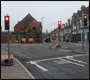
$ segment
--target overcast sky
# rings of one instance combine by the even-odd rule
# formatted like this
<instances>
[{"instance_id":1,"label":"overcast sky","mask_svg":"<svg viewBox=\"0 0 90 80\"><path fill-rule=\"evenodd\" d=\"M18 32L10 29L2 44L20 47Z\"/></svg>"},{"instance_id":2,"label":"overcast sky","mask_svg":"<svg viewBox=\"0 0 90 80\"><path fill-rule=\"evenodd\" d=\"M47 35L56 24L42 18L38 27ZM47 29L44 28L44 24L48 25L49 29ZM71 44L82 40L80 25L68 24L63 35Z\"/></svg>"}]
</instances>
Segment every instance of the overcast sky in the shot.
<instances>
[{"instance_id":1,"label":"overcast sky","mask_svg":"<svg viewBox=\"0 0 90 80\"><path fill-rule=\"evenodd\" d=\"M18 21L20 21L29 13L38 21L42 21L42 17L44 17L43 20L43 32L46 32L46 29L48 29L48 33L49 32L54 29L57 28L58 22L59 20L63 22L61 23L66 23L69 17L71 19L72 16L75 11L75 13L79 10L81 10L81 5L85 5L86 7L89 6L89 1L1 1L1 21L2 31L5 31L4 20L4 16L8 14L10 17L10 31L14 31L14 28L13 28Z\"/></svg>"}]
</instances>

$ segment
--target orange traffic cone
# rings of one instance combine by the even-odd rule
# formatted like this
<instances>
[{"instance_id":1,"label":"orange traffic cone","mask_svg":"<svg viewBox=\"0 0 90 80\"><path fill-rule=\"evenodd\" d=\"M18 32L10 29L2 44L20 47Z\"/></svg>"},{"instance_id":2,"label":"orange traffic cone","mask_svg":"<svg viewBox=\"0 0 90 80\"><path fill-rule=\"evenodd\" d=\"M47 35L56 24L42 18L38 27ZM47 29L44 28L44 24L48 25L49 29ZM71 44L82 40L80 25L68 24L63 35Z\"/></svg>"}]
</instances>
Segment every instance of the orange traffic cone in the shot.
<instances>
[{"instance_id":1,"label":"orange traffic cone","mask_svg":"<svg viewBox=\"0 0 90 80\"><path fill-rule=\"evenodd\" d=\"M11 51L11 62L14 62L13 51Z\"/></svg>"},{"instance_id":2,"label":"orange traffic cone","mask_svg":"<svg viewBox=\"0 0 90 80\"><path fill-rule=\"evenodd\" d=\"M56 43L56 48L58 48L58 40Z\"/></svg>"},{"instance_id":3,"label":"orange traffic cone","mask_svg":"<svg viewBox=\"0 0 90 80\"><path fill-rule=\"evenodd\" d=\"M51 41L50 43L50 50L52 48Z\"/></svg>"}]
</instances>

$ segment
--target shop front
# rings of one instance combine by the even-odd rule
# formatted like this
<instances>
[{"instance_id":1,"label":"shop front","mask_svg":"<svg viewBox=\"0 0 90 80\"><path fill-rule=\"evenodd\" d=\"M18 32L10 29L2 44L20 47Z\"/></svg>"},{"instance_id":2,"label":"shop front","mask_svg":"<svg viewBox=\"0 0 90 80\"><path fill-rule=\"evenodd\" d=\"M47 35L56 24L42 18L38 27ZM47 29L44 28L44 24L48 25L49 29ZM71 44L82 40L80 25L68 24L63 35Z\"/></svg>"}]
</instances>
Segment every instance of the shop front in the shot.
<instances>
[{"instance_id":1,"label":"shop front","mask_svg":"<svg viewBox=\"0 0 90 80\"><path fill-rule=\"evenodd\" d=\"M34 33L24 32L18 33L20 32L12 32L11 42L16 43L41 43L42 41L42 33Z\"/></svg>"}]
</instances>

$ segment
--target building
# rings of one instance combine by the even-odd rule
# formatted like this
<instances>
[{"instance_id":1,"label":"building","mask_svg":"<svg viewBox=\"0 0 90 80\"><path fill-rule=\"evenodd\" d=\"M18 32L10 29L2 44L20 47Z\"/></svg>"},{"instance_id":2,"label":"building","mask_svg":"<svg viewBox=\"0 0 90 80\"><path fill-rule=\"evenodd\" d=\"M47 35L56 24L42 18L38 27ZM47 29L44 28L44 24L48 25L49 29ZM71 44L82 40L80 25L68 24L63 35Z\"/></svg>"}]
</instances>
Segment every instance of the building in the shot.
<instances>
[{"instance_id":1,"label":"building","mask_svg":"<svg viewBox=\"0 0 90 80\"><path fill-rule=\"evenodd\" d=\"M72 30L73 28L72 32L73 36L73 41L79 43L77 42L81 43L82 42L82 38L83 28L84 30L84 41L85 43L89 43L89 17L88 18L87 22L87 26L85 28L83 25L83 20L82 19L83 15L81 14L88 14L88 16L89 16L89 5L88 7L82 6L81 5L81 10L78 10L76 14L75 12L72 17Z\"/></svg>"},{"instance_id":2,"label":"building","mask_svg":"<svg viewBox=\"0 0 90 80\"><path fill-rule=\"evenodd\" d=\"M81 43L82 42L82 38L83 28L84 30L84 41L85 43L89 43L89 6L87 7L86 8L83 4L81 7L81 10L78 10L75 14L74 12L72 16L70 20L69 18L67 22L68 23L62 24L62 29L60 31L61 37L61 41L67 41L77 43ZM83 18L82 20L83 16L82 14L88 14L87 24L88 25L84 27L83 24Z\"/></svg>"},{"instance_id":3,"label":"building","mask_svg":"<svg viewBox=\"0 0 90 80\"><path fill-rule=\"evenodd\" d=\"M1 43L6 43L7 41L7 35L5 35L9 33L8 32L2 31L2 26L1 28Z\"/></svg>"},{"instance_id":4,"label":"building","mask_svg":"<svg viewBox=\"0 0 90 80\"><path fill-rule=\"evenodd\" d=\"M34 19L36 18L34 18L29 14L27 15L20 21L17 21L19 22L15 25L14 30L15 31L11 33L11 39L10 39L12 43L41 43L42 41L42 27L41 22L38 22Z\"/></svg>"}]
</instances>

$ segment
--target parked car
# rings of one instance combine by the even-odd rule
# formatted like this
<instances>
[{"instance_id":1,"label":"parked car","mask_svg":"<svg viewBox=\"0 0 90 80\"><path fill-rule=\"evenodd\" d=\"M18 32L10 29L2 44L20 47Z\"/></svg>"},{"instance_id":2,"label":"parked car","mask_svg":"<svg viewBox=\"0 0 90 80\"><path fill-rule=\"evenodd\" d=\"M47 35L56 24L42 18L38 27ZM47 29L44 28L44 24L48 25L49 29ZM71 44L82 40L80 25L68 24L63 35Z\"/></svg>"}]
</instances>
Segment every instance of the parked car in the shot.
<instances>
[{"instance_id":1,"label":"parked car","mask_svg":"<svg viewBox=\"0 0 90 80\"><path fill-rule=\"evenodd\" d=\"M46 38L44 41L47 43L50 43L51 41L51 39L50 38Z\"/></svg>"}]
</instances>

